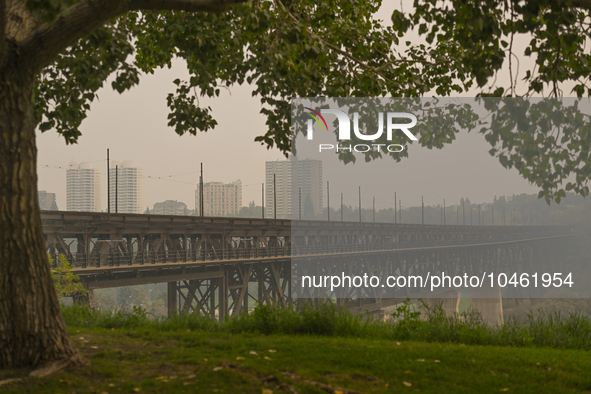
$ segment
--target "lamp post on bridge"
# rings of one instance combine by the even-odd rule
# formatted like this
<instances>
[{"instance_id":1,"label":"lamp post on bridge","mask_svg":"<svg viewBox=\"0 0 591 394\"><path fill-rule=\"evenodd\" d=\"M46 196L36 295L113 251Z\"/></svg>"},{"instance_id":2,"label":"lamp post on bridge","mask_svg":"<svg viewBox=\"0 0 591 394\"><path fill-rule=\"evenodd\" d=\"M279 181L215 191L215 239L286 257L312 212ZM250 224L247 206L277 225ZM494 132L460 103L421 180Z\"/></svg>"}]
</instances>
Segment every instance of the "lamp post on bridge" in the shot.
<instances>
[{"instance_id":1,"label":"lamp post on bridge","mask_svg":"<svg viewBox=\"0 0 591 394\"><path fill-rule=\"evenodd\" d=\"M115 213L118 213L118 165L116 165L115 182Z\"/></svg>"},{"instance_id":2,"label":"lamp post on bridge","mask_svg":"<svg viewBox=\"0 0 591 394\"><path fill-rule=\"evenodd\" d=\"M204 188L203 169L203 163L201 163L200 174L200 216L204 218Z\"/></svg>"},{"instance_id":3,"label":"lamp post on bridge","mask_svg":"<svg viewBox=\"0 0 591 394\"><path fill-rule=\"evenodd\" d=\"M361 188L359 185L359 222L363 221L362 220L361 211Z\"/></svg>"},{"instance_id":4,"label":"lamp post on bridge","mask_svg":"<svg viewBox=\"0 0 591 394\"><path fill-rule=\"evenodd\" d=\"M395 225L397 222L397 196L395 191L394 208L394 215Z\"/></svg>"},{"instance_id":5,"label":"lamp post on bridge","mask_svg":"<svg viewBox=\"0 0 591 394\"><path fill-rule=\"evenodd\" d=\"M327 205L328 217L328 221L330 221L330 194L329 181L327 181Z\"/></svg>"},{"instance_id":6,"label":"lamp post on bridge","mask_svg":"<svg viewBox=\"0 0 591 394\"><path fill-rule=\"evenodd\" d=\"M424 205L423 196L421 196L422 204L421 215L422 213L422 225L424 225Z\"/></svg>"},{"instance_id":7,"label":"lamp post on bridge","mask_svg":"<svg viewBox=\"0 0 591 394\"><path fill-rule=\"evenodd\" d=\"M302 209L301 208L301 188L298 188L298 197L299 213L299 220L301 220Z\"/></svg>"}]
</instances>

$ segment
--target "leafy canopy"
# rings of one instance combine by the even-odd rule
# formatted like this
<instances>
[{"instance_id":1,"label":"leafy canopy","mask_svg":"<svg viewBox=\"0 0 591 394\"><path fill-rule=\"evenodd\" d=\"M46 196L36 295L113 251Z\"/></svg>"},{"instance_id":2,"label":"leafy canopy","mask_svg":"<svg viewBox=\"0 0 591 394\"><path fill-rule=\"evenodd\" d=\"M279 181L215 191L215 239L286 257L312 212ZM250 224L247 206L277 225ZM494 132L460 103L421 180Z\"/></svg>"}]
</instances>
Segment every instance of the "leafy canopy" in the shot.
<instances>
[{"instance_id":1,"label":"leafy canopy","mask_svg":"<svg viewBox=\"0 0 591 394\"><path fill-rule=\"evenodd\" d=\"M176 91L167 97L169 124L179 135L211 130L217 124L209 107L199 106L199 96L217 97L221 89L246 82L253 85L253 94L260 98L269 131L255 140L286 152L290 150L290 97L368 97L377 96L414 97L426 95L448 96L471 92L481 96L528 97L546 94L560 98L567 84L578 97L591 94L588 75L591 69L591 57L585 47L589 34L589 11L584 4L560 0L525 1L461 0L450 1L418 0L406 12L394 11L387 25L373 18L381 5L381 0L331 0L320 3L312 0L252 0L221 13L191 13L176 11L129 12L94 31L61 54L39 75L36 93L37 123L42 131L56 129L69 144L78 141L80 124L107 78L113 76L112 89L122 92L138 84L142 73L152 73L160 67L170 67L174 58L184 59L192 76L187 80L175 79ZM570 190L583 194L591 172L591 159L587 153L589 137L575 132L564 133L558 142L553 135L556 130L550 126L536 132L534 142L530 131L513 127L500 132L489 129L480 130L491 145L491 151L505 167L515 167L525 179L539 186L548 201ZM50 20L70 5L72 1L28 0L28 6ZM443 128L430 130L431 137L419 140L423 146L440 148L454 140L456 131ZM517 55L533 58L534 66L530 69L519 64ZM497 76L508 73L511 82L506 86L498 86ZM528 42L523 53L516 53L516 42ZM544 156L545 163L535 159ZM587 154L575 154L582 149Z\"/></svg>"}]
</instances>

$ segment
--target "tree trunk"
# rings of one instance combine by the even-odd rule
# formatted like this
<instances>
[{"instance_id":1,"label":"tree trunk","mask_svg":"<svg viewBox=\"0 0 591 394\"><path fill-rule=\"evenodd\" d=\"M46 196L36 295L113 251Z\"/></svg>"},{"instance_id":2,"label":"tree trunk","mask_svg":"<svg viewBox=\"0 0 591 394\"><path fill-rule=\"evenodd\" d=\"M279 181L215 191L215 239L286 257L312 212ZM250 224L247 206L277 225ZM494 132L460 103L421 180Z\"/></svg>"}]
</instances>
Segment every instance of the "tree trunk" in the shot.
<instances>
[{"instance_id":1,"label":"tree trunk","mask_svg":"<svg viewBox=\"0 0 591 394\"><path fill-rule=\"evenodd\" d=\"M41 224L37 192L35 126L33 109L34 73L24 71L25 67L13 61L0 69L0 368L33 367L39 371L55 369L56 365L64 366L72 362L79 363L84 361L72 345L61 311L51 277Z\"/></svg>"}]
</instances>

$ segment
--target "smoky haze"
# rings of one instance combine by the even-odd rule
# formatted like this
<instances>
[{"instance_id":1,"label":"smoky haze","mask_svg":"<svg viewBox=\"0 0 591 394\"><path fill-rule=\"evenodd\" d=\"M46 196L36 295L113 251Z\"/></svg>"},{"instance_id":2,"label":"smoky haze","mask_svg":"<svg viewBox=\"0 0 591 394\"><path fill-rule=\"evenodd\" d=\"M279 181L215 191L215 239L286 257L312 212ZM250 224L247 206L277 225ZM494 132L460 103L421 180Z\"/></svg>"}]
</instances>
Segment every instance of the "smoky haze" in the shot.
<instances>
[{"instance_id":1,"label":"smoky haze","mask_svg":"<svg viewBox=\"0 0 591 394\"><path fill-rule=\"evenodd\" d=\"M200 163L204 164L204 180L229 182L241 179L243 187L243 206L254 200L258 206L261 202L261 185L264 181L266 160L285 160L284 155L276 149L269 150L253 140L266 132L265 117L260 114L261 105L258 97L251 97L252 87L245 85L223 90L217 99L199 98L200 106L211 106L218 126L212 131L179 137L167 123L166 95L175 91L174 78L189 79L189 74L183 61L176 60L171 69L162 69L152 75L142 75L139 85L121 95L110 89L110 80L98 93L100 99L94 102L80 129L82 134L77 145L66 145L63 139L52 130L38 134L38 188L56 194L59 210L66 210L66 169L70 162L92 161L94 167L102 169L102 210L107 209L106 176L106 148L110 149L111 161L133 160L136 166L143 168L144 178L144 204L151 209L156 201L177 200L186 203L189 209L194 209L195 193ZM392 193L396 190L404 206L420 205L422 195L426 205L437 205L445 199L450 204L456 204L463 196L475 203L490 201L496 196L538 192L537 188L521 178L516 170L506 170L487 152L490 148L482 136L475 132L458 134L457 141L441 150L431 150L414 145L409 147L410 157L399 163L393 163L384 178L391 186ZM394 8L412 10L412 2L406 1L402 3L388 2L382 7L376 17L390 25L390 16ZM357 205L357 183L348 186L343 185L338 192L344 192L345 204ZM360 163L346 167L352 179L358 179ZM377 208L390 206L390 196L384 195L376 200ZM507 85L508 73L503 71L498 77L498 83ZM362 205L371 204L372 197L366 193ZM515 42L516 54L527 41ZM521 59L522 68L527 65L528 59Z\"/></svg>"},{"instance_id":2,"label":"smoky haze","mask_svg":"<svg viewBox=\"0 0 591 394\"><path fill-rule=\"evenodd\" d=\"M70 162L91 161L94 167L103 170L102 208L106 211L106 148L110 149L110 160L133 160L135 165L144 169L144 204L152 208L154 203L170 199L185 202L190 209L194 209L194 196L200 163L204 163L204 181L230 182L239 179L243 182L243 204L253 201L260 205L261 195L260 186L264 181L265 160L285 160L284 156L276 149L270 150L254 141L255 137L265 133L265 118L260 113L261 106L257 97L251 97L250 86L235 87L231 92L224 91L219 99L201 99L201 105L210 105L219 124L213 131L191 135L178 136L167 123L166 95L173 91L172 79L189 75L179 62L170 70L162 70L154 75L144 76L139 86L121 96L107 88L100 92L100 100L95 102L81 128L82 135L77 145L66 145L63 139L53 131L38 134L39 190L56 193L58 207L64 211L66 207L66 169ZM459 133L457 140L441 150L431 150L414 145L409 146L409 157L398 163L392 161L383 177L390 185L391 192L397 191L404 206L419 205L423 195L426 205L436 205L445 199L450 204L457 203L461 197L467 197L475 203L489 201L495 196L538 192L537 188L521 178L517 171L504 169L496 159L488 154L490 147L481 134ZM357 205L357 187L359 182L352 181L350 187L343 185L333 191L344 192L346 204ZM352 180L360 179L363 165L361 160L356 164L349 164L345 167ZM377 208L392 206L385 195L376 199ZM363 204L370 204L371 196L366 194Z\"/></svg>"}]
</instances>

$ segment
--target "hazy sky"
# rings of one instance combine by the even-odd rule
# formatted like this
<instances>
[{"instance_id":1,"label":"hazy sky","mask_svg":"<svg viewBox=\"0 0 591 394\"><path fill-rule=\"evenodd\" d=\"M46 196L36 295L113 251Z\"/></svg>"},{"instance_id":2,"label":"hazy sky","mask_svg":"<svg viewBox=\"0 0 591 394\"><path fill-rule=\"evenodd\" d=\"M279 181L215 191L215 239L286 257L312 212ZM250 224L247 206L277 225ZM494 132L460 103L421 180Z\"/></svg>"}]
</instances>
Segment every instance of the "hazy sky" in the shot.
<instances>
[{"instance_id":1,"label":"hazy sky","mask_svg":"<svg viewBox=\"0 0 591 394\"><path fill-rule=\"evenodd\" d=\"M265 118L259 113L261 108L259 98L250 96L252 89L247 85L232 88L231 92L223 91L218 99L200 98L200 105L211 106L219 125L214 131L180 137L168 126L166 96L176 90L172 82L175 78L187 79L189 75L182 61L175 61L172 69L166 69L142 77L139 86L121 95L108 88L99 91L100 100L95 102L81 126L82 135L77 145L67 146L62 138L54 131L38 134L38 158L39 190L56 193L58 208L66 210L66 168L70 162L93 161L93 165L103 171L102 207L106 210L106 148L110 149L111 160L132 160L144 170L144 204L152 208L154 203L170 199L185 202L190 210L194 208L194 197L200 162L204 163L205 181L229 182L239 179L243 182L243 205L253 200L259 205L261 198L260 186L264 179L264 161L284 158L278 150L270 150L254 142L254 138L265 133ZM537 188L531 186L513 170L506 170L488 152L490 147L479 133L463 134L451 145L440 151L432 151L425 148L413 147L410 158L391 165L392 171L387 177L393 183L404 206L420 205L421 194L425 196L425 205L437 204L445 198L448 204L456 203L460 197L468 197L474 202L491 201L494 196L537 192ZM347 196L344 203L356 205L356 183L353 178L350 190L342 190ZM383 9L380 18L388 19L391 10ZM362 205L371 204L371 196L366 196ZM336 198L330 205L336 204L338 190L331 191ZM390 198L382 196L383 203L386 207ZM499 80L507 79L507 75L501 75Z\"/></svg>"},{"instance_id":2,"label":"hazy sky","mask_svg":"<svg viewBox=\"0 0 591 394\"><path fill-rule=\"evenodd\" d=\"M516 172L504 169L497 160L489 155L490 147L479 133L459 133L460 138L440 150L431 150L422 147L417 143L411 144L401 131L394 132L391 144L401 144L410 156L397 163L386 154L381 158L366 163L364 153L354 153L356 163L344 165L333 148L319 151L320 144L328 144L333 147L337 144L333 129L334 115L325 114L329 132L314 124L313 140L309 140L302 135L297 135L297 159L317 159L322 161L323 177L324 206L326 206L326 181L330 181L331 206L336 208L340 203L340 192L344 194L344 201L346 205L358 206L359 186L362 192L362 206L370 209L375 195L377 209L393 207L394 192L404 207L421 205L422 196L426 205L442 204L445 198L447 206L458 204L461 197L467 197L474 203L490 201L496 196L535 192L537 189L529 186ZM465 104L469 105L486 118L486 111L478 110L478 104L471 98L439 99L437 107L442 108L451 103L455 105ZM295 105L314 108L319 104L303 99L298 99ZM420 123L410 131L418 137L421 133L421 115L417 114ZM350 99L349 104L361 103L365 99ZM298 116L295 121L306 122L307 116ZM329 101L324 103L330 108L337 108L336 104ZM374 134L377 130L373 127L366 134ZM352 121L353 117L351 111L346 111ZM362 120L359 124L363 131L364 124ZM357 140L356 145L365 143ZM359 150L367 149L360 145ZM384 99L382 106L388 102ZM353 126L349 132L353 133Z\"/></svg>"}]
</instances>

